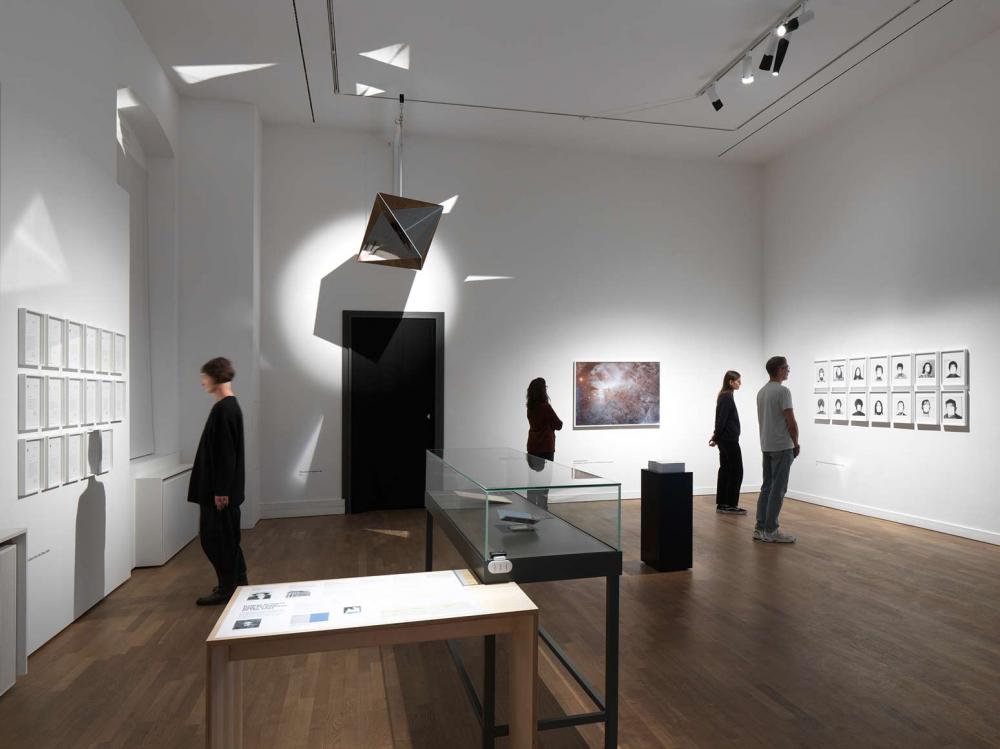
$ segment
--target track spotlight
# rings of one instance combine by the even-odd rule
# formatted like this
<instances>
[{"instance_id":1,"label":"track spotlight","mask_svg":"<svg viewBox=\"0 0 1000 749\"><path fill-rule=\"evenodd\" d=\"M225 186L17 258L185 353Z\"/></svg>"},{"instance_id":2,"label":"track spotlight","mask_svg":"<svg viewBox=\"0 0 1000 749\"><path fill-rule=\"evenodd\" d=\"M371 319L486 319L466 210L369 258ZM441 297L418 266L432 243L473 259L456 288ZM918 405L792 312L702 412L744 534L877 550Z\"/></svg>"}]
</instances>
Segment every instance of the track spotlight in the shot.
<instances>
[{"instance_id":1,"label":"track spotlight","mask_svg":"<svg viewBox=\"0 0 1000 749\"><path fill-rule=\"evenodd\" d=\"M787 52L789 45L789 39L786 37L780 39L778 43L772 71L772 76L778 76Z\"/></svg>"},{"instance_id":2,"label":"track spotlight","mask_svg":"<svg viewBox=\"0 0 1000 749\"><path fill-rule=\"evenodd\" d=\"M715 84L714 82L705 90L705 94L710 101L715 111L719 111L723 107L723 103L718 95Z\"/></svg>"},{"instance_id":3,"label":"track spotlight","mask_svg":"<svg viewBox=\"0 0 1000 749\"><path fill-rule=\"evenodd\" d=\"M741 81L744 85L748 85L754 83L753 61L751 52L747 52L743 60L741 76Z\"/></svg>"},{"instance_id":4,"label":"track spotlight","mask_svg":"<svg viewBox=\"0 0 1000 749\"><path fill-rule=\"evenodd\" d=\"M771 35L763 56L760 63L759 68L766 71L771 70L779 41L778 37Z\"/></svg>"},{"instance_id":5,"label":"track spotlight","mask_svg":"<svg viewBox=\"0 0 1000 749\"><path fill-rule=\"evenodd\" d=\"M805 1L801 3L799 14L795 17L786 21L778 26L775 33L780 37L784 37L786 34L796 30L815 18L815 14L813 10L808 7Z\"/></svg>"}]
</instances>

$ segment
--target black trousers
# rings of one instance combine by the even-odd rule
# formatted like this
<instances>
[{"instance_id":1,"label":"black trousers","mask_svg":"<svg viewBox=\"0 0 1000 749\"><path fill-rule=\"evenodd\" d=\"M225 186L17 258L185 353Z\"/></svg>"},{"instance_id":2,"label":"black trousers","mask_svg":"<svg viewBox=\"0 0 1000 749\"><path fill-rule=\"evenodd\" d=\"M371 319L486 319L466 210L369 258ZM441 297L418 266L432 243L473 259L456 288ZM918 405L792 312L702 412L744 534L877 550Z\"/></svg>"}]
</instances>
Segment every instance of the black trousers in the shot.
<instances>
[{"instance_id":1,"label":"black trousers","mask_svg":"<svg viewBox=\"0 0 1000 749\"><path fill-rule=\"evenodd\" d=\"M217 575L218 587L224 591L231 591L247 580L247 569L243 553L240 546L241 535L240 526L240 507L230 505L218 511L213 503L200 503L200 514L199 535L202 547Z\"/></svg>"},{"instance_id":2,"label":"black trousers","mask_svg":"<svg viewBox=\"0 0 1000 749\"><path fill-rule=\"evenodd\" d=\"M739 503L740 493L744 472L741 449L738 441L719 441L717 444L720 456L720 466L718 474L717 493L717 506L730 506L737 507Z\"/></svg>"},{"instance_id":3,"label":"black trousers","mask_svg":"<svg viewBox=\"0 0 1000 749\"><path fill-rule=\"evenodd\" d=\"M529 454L528 463L532 470L539 471L544 470L545 465L544 461L554 461L554 452L538 452ZM526 499L542 509L547 509L548 490L528 490Z\"/></svg>"}]
</instances>

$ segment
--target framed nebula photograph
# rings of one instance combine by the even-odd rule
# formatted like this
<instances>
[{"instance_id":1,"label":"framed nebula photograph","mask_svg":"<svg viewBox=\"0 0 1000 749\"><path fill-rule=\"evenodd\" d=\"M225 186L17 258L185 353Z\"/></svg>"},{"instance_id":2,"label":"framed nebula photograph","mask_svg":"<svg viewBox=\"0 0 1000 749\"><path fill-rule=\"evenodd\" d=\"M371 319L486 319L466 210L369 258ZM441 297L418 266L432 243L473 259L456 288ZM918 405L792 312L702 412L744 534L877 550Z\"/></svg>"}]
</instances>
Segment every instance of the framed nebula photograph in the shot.
<instances>
[{"instance_id":1,"label":"framed nebula photograph","mask_svg":"<svg viewBox=\"0 0 1000 749\"><path fill-rule=\"evenodd\" d=\"M912 405L913 396L911 391L897 391L889 394L888 397L892 418L893 424L899 424L908 425L913 423Z\"/></svg>"},{"instance_id":2,"label":"framed nebula photograph","mask_svg":"<svg viewBox=\"0 0 1000 749\"><path fill-rule=\"evenodd\" d=\"M969 406L968 393L963 390L942 390L940 394L941 402L941 424L946 427L968 427L969 421Z\"/></svg>"},{"instance_id":3,"label":"framed nebula photograph","mask_svg":"<svg viewBox=\"0 0 1000 749\"><path fill-rule=\"evenodd\" d=\"M830 419L829 410L829 405L830 397L828 393L815 394L814 415L815 420L826 421Z\"/></svg>"},{"instance_id":4,"label":"framed nebula photograph","mask_svg":"<svg viewBox=\"0 0 1000 749\"><path fill-rule=\"evenodd\" d=\"M870 423L886 425L890 423L891 419L890 406L890 395L885 392L871 392L869 395L869 417Z\"/></svg>"},{"instance_id":5,"label":"framed nebula photograph","mask_svg":"<svg viewBox=\"0 0 1000 749\"><path fill-rule=\"evenodd\" d=\"M830 418L836 421L848 421L848 416L847 404L848 398L847 393L833 393L830 397L828 407Z\"/></svg>"},{"instance_id":6,"label":"framed nebula photograph","mask_svg":"<svg viewBox=\"0 0 1000 749\"><path fill-rule=\"evenodd\" d=\"M961 350L941 351L940 368L940 384L942 388L968 387L969 383L968 369L969 363L969 357L968 350Z\"/></svg>"},{"instance_id":7,"label":"framed nebula photograph","mask_svg":"<svg viewBox=\"0 0 1000 749\"><path fill-rule=\"evenodd\" d=\"M926 353L917 353L914 357L914 384L919 389L936 389L939 383L939 364L937 352L928 352Z\"/></svg>"},{"instance_id":8,"label":"framed nebula photograph","mask_svg":"<svg viewBox=\"0 0 1000 749\"><path fill-rule=\"evenodd\" d=\"M940 422L939 415L939 401L937 392L924 391L924 392L919 391L915 393L914 404L914 417L916 424L924 426L938 426Z\"/></svg>"},{"instance_id":9,"label":"framed nebula photograph","mask_svg":"<svg viewBox=\"0 0 1000 749\"><path fill-rule=\"evenodd\" d=\"M869 388L872 390L887 390L889 386L889 356L879 356L869 357L869 376L868 374Z\"/></svg>"},{"instance_id":10,"label":"framed nebula photograph","mask_svg":"<svg viewBox=\"0 0 1000 749\"><path fill-rule=\"evenodd\" d=\"M659 426L660 384L660 362L576 362L574 381L574 428L629 427L646 427Z\"/></svg>"},{"instance_id":11,"label":"framed nebula photograph","mask_svg":"<svg viewBox=\"0 0 1000 749\"><path fill-rule=\"evenodd\" d=\"M847 395L847 405L852 423L868 423L869 419L868 397L867 393L852 392Z\"/></svg>"},{"instance_id":12,"label":"framed nebula photograph","mask_svg":"<svg viewBox=\"0 0 1000 749\"><path fill-rule=\"evenodd\" d=\"M814 392L827 392L830 388L830 362L826 360L814 362Z\"/></svg>"},{"instance_id":13,"label":"framed nebula photograph","mask_svg":"<svg viewBox=\"0 0 1000 749\"><path fill-rule=\"evenodd\" d=\"M866 391L868 387L868 361L864 356L859 358L851 358L848 363L847 374L849 381L849 389L852 391Z\"/></svg>"},{"instance_id":14,"label":"framed nebula photograph","mask_svg":"<svg viewBox=\"0 0 1000 749\"><path fill-rule=\"evenodd\" d=\"M892 389L909 389L913 386L912 373L913 358L911 354L898 354L891 357L889 374Z\"/></svg>"},{"instance_id":15,"label":"framed nebula photograph","mask_svg":"<svg viewBox=\"0 0 1000 749\"><path fill-rule=\"evenodd\" d=\"M843 359L838 359L830 361L830 367L831 389L835 391L845 391L847 388L847 360Z\"/></svg>"}]
</instances>

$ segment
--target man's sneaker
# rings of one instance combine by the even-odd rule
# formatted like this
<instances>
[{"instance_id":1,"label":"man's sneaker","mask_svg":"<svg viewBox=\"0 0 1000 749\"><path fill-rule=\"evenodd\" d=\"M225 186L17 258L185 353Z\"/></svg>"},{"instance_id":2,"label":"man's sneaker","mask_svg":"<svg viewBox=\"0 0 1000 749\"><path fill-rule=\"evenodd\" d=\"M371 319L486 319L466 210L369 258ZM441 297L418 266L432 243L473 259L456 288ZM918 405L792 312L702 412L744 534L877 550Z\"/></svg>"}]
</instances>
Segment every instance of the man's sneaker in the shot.
<instances>
[{"instance_id":1,"label":"man's sneaker","mask_svg":"<svg viewBox=\"0 0 1000 749\"><path fill-rule=\"evenodd\" d=\"M734 514L745 515L747 511L743 508L738 507L734 506L722 506L717 508L717 512L727 514Z\"/></svg>"},{"instance_id":2,"label":"man's sneaker","mask_svg":"<svg viewBox=\"0 0 1000 749\"><path fill-rule=\"evenodd\" d=\"M753 537L752 537L754 541L765 541L765 532L761 529L755 528L753 532Z\"/></svg>"},{"instance_id":3,"label":"man's sneaker","mask_svg":"<svg viewBox=\"0 0 1000 749\"><path fill-rule=\"evenodd\" d=\"M779 530L769 533L765 533L763 540L769 543L795 543L796 537L792 535L784 533Z\"/></svg>"},{"instance_id":4,"label":"man's sneaker","mask_svg":"<svg viewBox=\"0 0 1000 749\"><path fill-rule=\"evenodd\" d=\"M212 606L224 604L228 602L232 595L232 591L228 592L224 591L219 587L215 587L210 595L199 597L196 601L196 605L201 606Z\"/></svg>"}]
</instances>

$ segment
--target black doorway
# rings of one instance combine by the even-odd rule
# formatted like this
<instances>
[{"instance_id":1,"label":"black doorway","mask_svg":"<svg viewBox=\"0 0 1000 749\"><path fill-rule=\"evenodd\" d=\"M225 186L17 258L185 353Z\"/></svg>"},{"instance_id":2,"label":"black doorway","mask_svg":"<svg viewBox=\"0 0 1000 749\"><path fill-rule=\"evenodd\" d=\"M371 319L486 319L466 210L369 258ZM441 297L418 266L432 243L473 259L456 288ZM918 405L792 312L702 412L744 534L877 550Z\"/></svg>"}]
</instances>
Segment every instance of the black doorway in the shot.
<instances>
[{"instance_id":1,"label":"black doorway","mask_svg":"<svg viewBox=\"0 0 1000 749\"><path fill-rule=\"evenodd\" d=\"M444 313L419 313L344 311L343 488L347 513L424 507L425 451L443 445L444 343Z\"/></svg>"}]
</instances>

